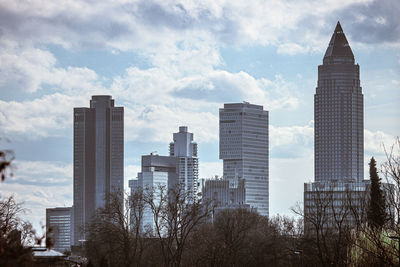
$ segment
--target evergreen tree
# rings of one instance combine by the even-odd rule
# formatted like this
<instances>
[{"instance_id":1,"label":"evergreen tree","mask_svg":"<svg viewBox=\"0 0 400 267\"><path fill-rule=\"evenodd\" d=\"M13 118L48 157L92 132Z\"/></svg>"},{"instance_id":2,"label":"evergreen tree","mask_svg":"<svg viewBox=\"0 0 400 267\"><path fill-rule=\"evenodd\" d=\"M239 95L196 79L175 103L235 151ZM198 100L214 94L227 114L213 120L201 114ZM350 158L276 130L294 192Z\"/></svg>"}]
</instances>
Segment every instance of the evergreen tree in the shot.
<instances>
[{"instance_id":1,"label":"evergreen tree","mask_svg":"<svg viewBox=\"0 0 400 267\"><path fill-rule=\"evenodd\" d=\"M372 157L369 164L370 168L370 178L371 182L370 193L369 205L367 215L367 219L370 226L378 228L382 228L385 223L386 217L385 197L383 192L381 188L381 180L378 175L376 167L376 160Z\"/></svg>"}]
</instances>

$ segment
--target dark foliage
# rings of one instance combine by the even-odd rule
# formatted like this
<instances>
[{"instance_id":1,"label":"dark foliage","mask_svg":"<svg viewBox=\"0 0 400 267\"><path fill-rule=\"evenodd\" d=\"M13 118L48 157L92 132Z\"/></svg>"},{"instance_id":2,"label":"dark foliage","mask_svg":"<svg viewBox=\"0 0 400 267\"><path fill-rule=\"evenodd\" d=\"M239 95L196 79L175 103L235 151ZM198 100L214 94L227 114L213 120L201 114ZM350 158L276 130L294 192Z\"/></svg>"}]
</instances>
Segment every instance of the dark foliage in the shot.
<instances>
[{"instance_id":1,"label":"dark foliage","mask_svg":"<svg viewBox=\"0 0 400 267\"><path fill-rule=\"evenodd\" d=\"M89 225L88 229L87 241L85 245L85 251L90 263L94 266L126 266L124 267L142 266L141 261L144 244L144 238L139 233L139 227L141 223L141 211L138 213L132 213L132 218L130 215L130 210L141 210L142 203L137 201L142 196L136 196L136 199L128 198L125 203L123 202L124 196L122 192L117 192L109 195L108 202L105 207L98 209L92 221ZM134 217L137 217L135 221Z\"/></svg>"},{"instance_id":2,"label":"dark foliage","mask_svg":"<svg viewBox=\"0 0 400 267\"><path fill-rule=\"evenodd\" d=\"M19 217L19 214L24 211L20 203L15 202L14 197L12 196L8 198L0 200L0 266L28 266L33 261L31 248L27 247L24 247L24 243L30 240L34 237L34 233L30 224L22 221Z\"/></svg>"},{"instance_id":3,"label":"dark foliage","mask_svg":"<svg viewBox=\"0 0 400 267\"><path fill-rule=\"evenodd\" d=\"M298 233L297 230L302 228L295 228L296 222L292 219L277 216L273 219L268 219L254 212L243 209L227 209L219 212L215 217L214 221L203 224L200 230L193 235L189 247L184 254L183 261L185 266L289 266L297 264L299 259L294 253L296 245L295 239Z\"/></svg>"},{"instance_id":4,"label":"dark foliage","mask_svg":"<svg viewBox=\"0 0 400 267\"><path fill-rule=\"evenodd\" d=\"M12 166L12 162L14 158L14 154L13 151L9 150L2 150L4 151L0 151L0 174L2 183L6 178L8 176L6 175L13 176L13 174L11 171L10 167Z\"/></svg>"},{"instance_id":5,"label":"dark foliage","mask_svg":"<svg viewBox=\"0 0 400 267\"><path fill-rule=\"evenodd\" d=\"M372 157L369 164L370 168L370 178L371 182L370 195L368 210L367 215L368 222L370 226L378 228L382 228L384 226L386 219L386 212L385 197L381 185L381 180L378 175L376 167L376 160Z\"/></svg>"}]
</instances>

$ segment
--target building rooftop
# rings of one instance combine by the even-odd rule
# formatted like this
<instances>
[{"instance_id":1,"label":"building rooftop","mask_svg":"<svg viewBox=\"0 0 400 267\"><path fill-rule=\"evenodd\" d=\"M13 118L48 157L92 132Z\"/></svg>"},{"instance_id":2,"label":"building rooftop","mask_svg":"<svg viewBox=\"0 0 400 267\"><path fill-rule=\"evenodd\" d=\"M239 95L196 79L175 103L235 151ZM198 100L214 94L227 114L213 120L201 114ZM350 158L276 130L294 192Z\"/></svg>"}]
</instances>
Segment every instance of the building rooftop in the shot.
<instances>
[{"instance_id":1,"label":"building rooftop","mask_svg":"<svg viewBox=\"0 0 400 267\"><path fill-rule=\"evenodd\" d=\"M339 21L338 20L336 27L329 43L329 45L324 56L324 64L327 58L328 59L333 57L348 58L353 60L354 62L354 56L346 37L341 26Z\"/></svg>"},{"instance_id":2,"label":"building rooftop","mask_svg":"<svg viewBox=\"0 0 400 267\"><path fill-rule=\"evenodd\" d=\"M249 108L254 109L263 110L263 106L262 105L250 104L249 102L243 101L243 103L225 103L224 105L224 109L232 109L245 108Z\"/></svg>"},{"instance_id":3,"label":"building rooftop","mask_svg":"<svg viewBox=\"0 0 400 267\"><path fill-rule=\"evenodd\" d=\"M67 257L62 253L58 252L52 249L48 249L44 247L32 247L33 256L36 258L39 257Z\"/></svg>"}]
</instances>

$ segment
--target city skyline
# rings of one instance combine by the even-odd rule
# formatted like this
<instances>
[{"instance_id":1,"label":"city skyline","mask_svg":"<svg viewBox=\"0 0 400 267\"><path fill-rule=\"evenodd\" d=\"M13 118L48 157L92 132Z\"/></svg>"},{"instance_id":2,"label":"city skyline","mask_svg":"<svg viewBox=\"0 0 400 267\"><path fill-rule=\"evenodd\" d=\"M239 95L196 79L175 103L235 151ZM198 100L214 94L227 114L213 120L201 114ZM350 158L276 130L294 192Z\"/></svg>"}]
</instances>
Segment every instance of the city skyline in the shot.
<instances>
[{"instance_id":1,"label":"city skyline","mask_svg":"<svg viewBox=\"0 0 400 267\"><path fill-rule=\"evenodd\" d=\"M200 178L222 174L222 163L218 158L218 109L223 103L247 101L264 106L270 113L270 214L290 214L289 207L302 200L302 183L313 178L313 121L312 95L317 85L316 66L321 64L321 58L337 21L341 21L358 63L362 66L361 77L365 101L365 137L364 170L369 157L375 156L379 163L384 157L379 142L391 145L400 131L399 116L399 30L397 14L400 5L396 1L340 2L317 3L318 14L312 13L311 3L283 3L276 5L266 2L265 7L251 2L245 6L235 3L218 3L201 6L188 2L179 5L140 1L129 7L117 4L89 6L84 3L63 10L62 5L49 5L43 14L40 4L0 4L2 16L0 67L0 83L2 95L0 102L0 135L12 141L1 146L13 149L16 156L14 176L2 184L1 195L15 194L18 201L25 201L31 212L28 216L38 227L40 219L44 224L45 208L72 204L72 107L85 105L91 95L100 94L112 95L120 105L126 107L125 189L129 178L134 178L140 167L140 155L156 150L166 156L171 133L180 125L187 125L195 135L199 144ZM279 193L286 184L287 197L283 198ZM97 18L105 18L100 23Z\"/></svg>"}]
</instances>

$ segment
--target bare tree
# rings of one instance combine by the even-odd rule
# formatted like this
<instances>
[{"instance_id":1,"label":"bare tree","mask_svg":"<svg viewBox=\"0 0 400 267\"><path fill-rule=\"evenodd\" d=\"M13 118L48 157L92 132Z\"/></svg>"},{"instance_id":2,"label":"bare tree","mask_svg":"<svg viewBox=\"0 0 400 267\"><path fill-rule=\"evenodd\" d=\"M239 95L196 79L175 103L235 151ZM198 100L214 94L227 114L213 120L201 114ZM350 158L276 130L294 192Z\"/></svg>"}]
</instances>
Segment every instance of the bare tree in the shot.
<instances>
[{"instance_id":1,"label":"bare tree","mask_svg":"<svg viewBox=\"0 0 400 267\"><path fill-rule=\"evenodd\" d=\"M372 227L366 224L362 225L354 235L354 244L352 250L352 264L356 266L362 266L366 264L371 265L375 265L394 266L399 263L400 259L399 241L400 235L400 154L400 139L397 137L395 144L391 146L389 150L384 147L386 155L386 160L381 167L381 172L385 178L386 182L381 184L382 190L384 194L387 217L386 221L382 227Z\"/></svg>"},{"instance_id":2,"label":"bare tree","mask_svg":"<svg viewBox=\"0 0 400 267\"><path fill-rule=\"evenodd\" d=\"M352 231L360 226L366 218L365 211L366 192L365 189L360 190L357 185L351 182L332 182L330 183L314 183L312 191L308 192L305 196L307 205L305 205L304 210L299 205L291 210L304 218L305 235L303 239L308 240L309 249L308 247L308 253L315 253L321 266L341 266L345 265L347 261L348 249L351 245L352 241Z\"/></svg>"},{"instance_id":3,"label":"bare tree","mask_svg":"<svg viewBox=\"0 0 400 267\"><path fill-rule=\"evenodd\" d=\"M386 191L388 201L389 223L389 236L392 240L391 244L392 250L397 257L397 263L400 264L400 138L397 137L396 141L391 147L389 151L385 150L387 160L382 166L382 172L388 184L393 184ZM394 244L397 240L397 246Z\"/></svg>"},{"instance_id":4,"label":"bare tree","mask_svg":"<svg viewBox=\"0 0 400 267\"><path fill-rule=\"evenodd\" d=\"M199 226L205 222L209 217L213 207L208 203L202 203L196 196L189 192L179 185L172 189L168 189L161 185L154 188L146 188L144 199L146 206L153 216L153 225L151 228L154 237L158 239L162 255L163 263L166 266L180 266L184 250L189 236L194 232L198 230Z\"/></svg>"},{"instance_id":5,"label":"bare tree","mask_svg":"<svg viewBox=\"0 0 400 267\"><path fill-rule=\"evenodd\" d=\"M93 264L101 266L124 266L128 267L135 266L141 266L142 256L144 248L144 240L145 236L140 231L142 221L143 207L143 199L141 192L137 192L133 195L124 197L122 191L109 194L106 206L97 210L95 215L88 227L88 239L85 244L86 253L89 259Z\"/></svg>"},{"instance_id":6,"label":"bare tree","mask_svg":"<svg viewBox=\"0 0 400 267\"><path fill-rule=\"evenodd\" d=\"M197 232L191 236L184 258L184 266L291 266L299 266L303 257L296 258L294 252L297 247L297 240L302 231L302 227L292 218L277 216L270 219L259 215L256 212L244 209L225 209L217 213L214 220L203 224Z\"/></svg>"},{"instance_id":7,"label":"bare tree","mask_svg":"<svg viewBox=\"0 0 400 267\"><path fill-rule=\"evenodd\" d=\"M0 200L0 266L18 266L30 263L33 259L31 249L27 245L35 242L35 234L30 223L22 220L19 215L25 211L21 203L17 203L12 195L10 197Z\"/></svg>"},{"instance_id":8,"label":"bare tree","mask_svg":"<svg viewBox=\"0 0 400 267\"><path fill-rule=\"evenodd\" d=\"M400 236L400 139L399 136L396 140L395 144L391 146L388 151L385 147L386 158L386 162L382 165L381 172L384 176L386 180L387 184L392 184L385 190L387 199L389 207L387 210L389 213L389 224L395 235Z\"/></svg>"},{"instance_id":9,"label":"bare tree","mask_svg":"<svg viewBox=\"0 0 400 267\"><path fill-rule=\"evenodd\" d=\"M388 216L382 222L380 227L370 223L366 223L367 211L371 201L367 191L367 198L361 200L359 204L361 208L352 209L352 213L358 213L358 217L363 218L358 223L356 228L352 230L351 240L351 244L348 250L348 264L352 266L394 266L399 263L400 257L398 238L400 234L399 213L399 200L400 184L399 180L400 168L400 142L398 138L396 142L388 151L385 149L387 160L381 167L381 171L387 182L379 184L385 203L380 206L386 206L385 212Z\"/></svg>"}]
</instances>

